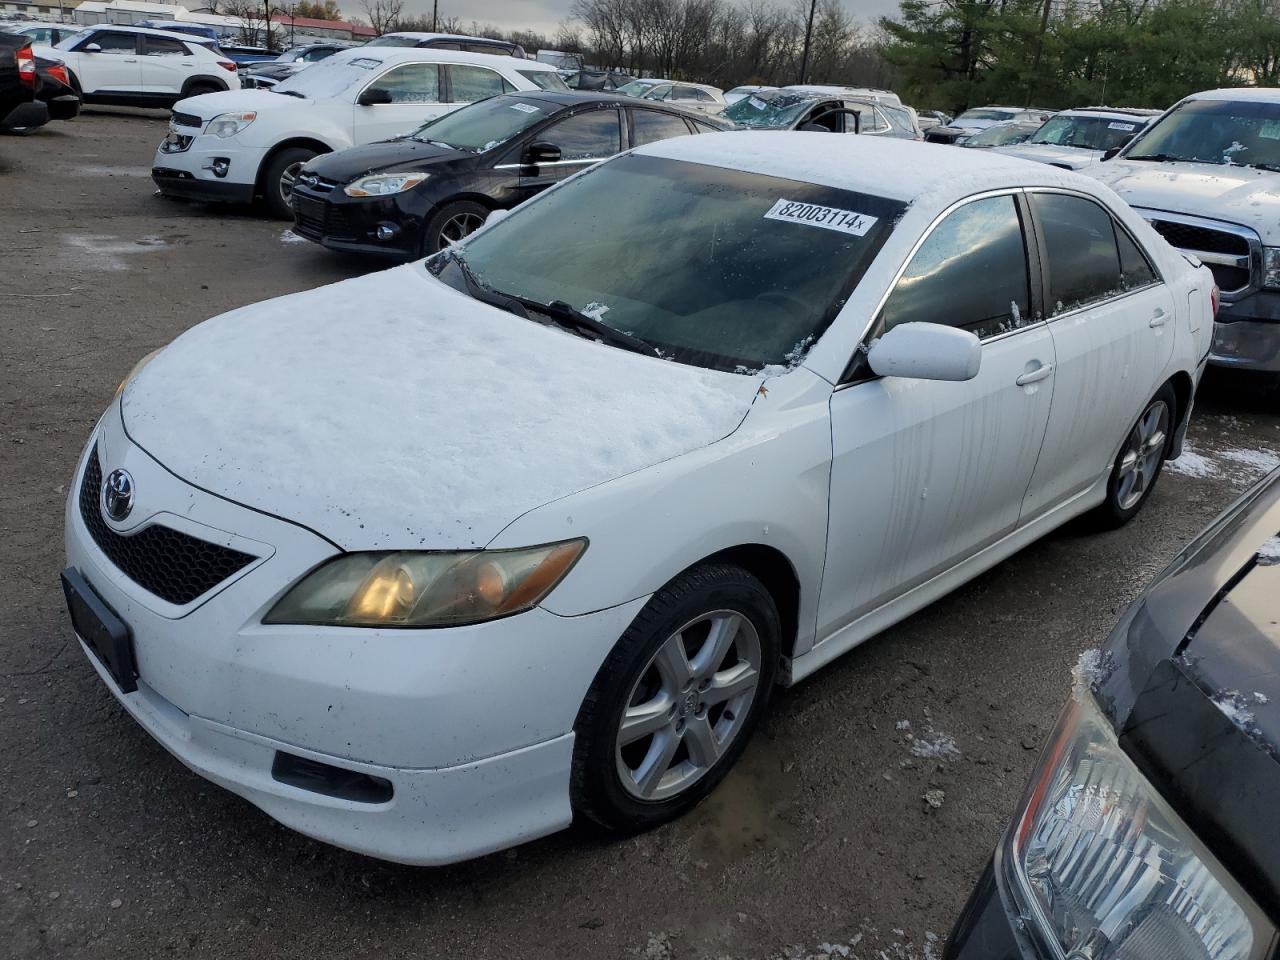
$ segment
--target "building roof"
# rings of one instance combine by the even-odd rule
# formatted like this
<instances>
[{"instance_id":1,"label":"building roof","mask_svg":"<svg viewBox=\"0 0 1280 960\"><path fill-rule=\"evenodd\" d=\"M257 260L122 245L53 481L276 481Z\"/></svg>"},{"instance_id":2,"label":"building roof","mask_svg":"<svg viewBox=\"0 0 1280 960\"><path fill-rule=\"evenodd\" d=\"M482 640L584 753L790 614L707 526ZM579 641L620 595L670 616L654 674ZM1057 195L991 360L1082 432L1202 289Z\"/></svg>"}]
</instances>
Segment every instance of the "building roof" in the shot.
<instances>
[{"instance_id":1,"label":"building roof","mask_svg":"<svg viewBox=\"0 0 1280 960\"><path fill-rule=\"evenodd\" d=\"M331 20L303 17L291 17L280 14L275 14L271 16L272 23L291 25L297 27L347 32L354 36L374 37L375 33L372 27L338 20Z\"/></svg>"}]
</instances>

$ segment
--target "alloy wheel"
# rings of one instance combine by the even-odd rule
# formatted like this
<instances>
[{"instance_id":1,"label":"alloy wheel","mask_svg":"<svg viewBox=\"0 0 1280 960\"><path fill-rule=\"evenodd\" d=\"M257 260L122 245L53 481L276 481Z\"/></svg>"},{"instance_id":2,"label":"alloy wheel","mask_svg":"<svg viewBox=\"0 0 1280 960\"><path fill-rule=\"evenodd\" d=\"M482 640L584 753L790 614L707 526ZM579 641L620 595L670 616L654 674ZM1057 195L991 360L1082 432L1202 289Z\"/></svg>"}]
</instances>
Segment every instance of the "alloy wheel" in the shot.
<instances>
[{"instance_id":1,"label":"alloy wheel","mask_svg":"<svg viewBox=\"0 0 1280 960\"><path fill-rule=\"evenodd\" d=\"M483 225L484 219L472 212L462 212L445 221L440 230L439 241L439 248L442 249L461 240Z\"/></svg>"},{"instance_id":2,"label":"alloy wheel","mask_svg":"<svg viewBox=\"0 0 1280 960\"><path fill-rule=\"evenodd\" d=\"M761 643L757 629L746 616L731 610L718 610L699 616L668 637L654 654L632 688L616 734L616 768L623 787L637 799L660 802L680 793L705 776L742 732L761 681Z\"/></svg>"},{"instance_id":3,"label":"alloy wheel","mask_svg":"<svg viewBox=\"0 0 1280 960\"><path fill-rule=\"evenodd\" d=\"M1129 510L1142 500L1156 476L1166 444L1170 420L1170 410L1164 400L1156 400L1147 409L1140 418L1127 438L1120 462L1116 492L1117 502L1121 510Z\"/></svg>"},{"instance_id":4,"label":"alloy wheel","mask_svg":"<svg viewBox=\"0 0 1280 960\"><path fill-rule=\"evenodd\" d=\"M301 169L305 165L305 161L298 161L285 167L280 177L279 192L285 206L289 207L294 186Z\"/></svg>"}]
</instances>

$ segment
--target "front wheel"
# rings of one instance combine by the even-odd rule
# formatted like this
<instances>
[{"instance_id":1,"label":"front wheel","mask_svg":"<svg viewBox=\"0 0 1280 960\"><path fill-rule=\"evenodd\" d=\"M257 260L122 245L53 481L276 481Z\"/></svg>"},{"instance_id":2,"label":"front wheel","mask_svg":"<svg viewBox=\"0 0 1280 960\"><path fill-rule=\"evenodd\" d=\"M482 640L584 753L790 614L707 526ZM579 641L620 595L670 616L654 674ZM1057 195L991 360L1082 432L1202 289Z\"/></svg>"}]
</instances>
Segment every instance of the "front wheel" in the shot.
<instances>
[{"instance_id":1,"label":"front wheel","mask_svg":"<svg viewBox=\"0 0 1280 960\"><path fill-rule=\"evenodd\" d=\"M1149 402L1127 436L1116 458L1107 486L1106 500L1097 509L1095 516L1104 527L1119 527L1137 514L1151 493L1161 473L1165 456L1169 448L1175 426L1176 396L1171 386L1166 383Z\"/></svg>"},{"instance_id":2,"label":"front wheel","mask_svg":"<svg viewBox=\"0 0 1280 960\"><path fill-rule=\"evenodd\" d=\"M263 193L266 204L271 214L278 219L293 220L291 199L294 183L303 166L317 155L316 151L303 147L292 147L280 151L272 157L263 176Z\"/></svg>"},{"instance_id":3,"label":"front wheel","mask_svg":"<svg viewBox=\"0 0 1280 960\"><path fill-rule=\"evenodd\" d=\"M421 256L430 256L468 236L483 225L490 211L484 205L471 201L455 201L440 208L427 222L422 239Z\"/></svg>"},{"instance_id":4,"label":"front wheel","mask_svg":"<svg viewBox=\"0 0 1280 960\"><path fill-rule=\"evenodd\" d=\"M773 598L757 578L737 567L715 563L686 572L655 594L623 635L596 676L577 718L571 790L575 810L607 828L622 831L643 830L680 816L712 791L737 761L769 700L780 654L780 620Z\"/></svg>"}]
</instances>

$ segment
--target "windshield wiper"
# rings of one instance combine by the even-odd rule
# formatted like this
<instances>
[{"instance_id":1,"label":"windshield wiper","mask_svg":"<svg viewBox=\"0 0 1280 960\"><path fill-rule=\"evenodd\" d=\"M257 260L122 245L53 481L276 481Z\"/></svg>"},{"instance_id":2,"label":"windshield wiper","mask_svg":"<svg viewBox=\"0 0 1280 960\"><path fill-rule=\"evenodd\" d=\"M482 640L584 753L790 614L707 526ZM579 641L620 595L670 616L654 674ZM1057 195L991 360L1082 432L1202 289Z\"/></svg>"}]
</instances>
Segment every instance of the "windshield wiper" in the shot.
<instances>
[{"instance_id":1,"label":"windshield wiper","mask_svg":"<svg viewBox=\"0 0 1280 960\"><path fill-rule=\"evenodd\" d=\"M450 259L457 265L462 276L468 293L472 298L508 311L526 320L531 319L522 302L518 299L487 288L477 277L470 266L456 249L452 248L447 251Z\"/></svg>"},{"instance_id":2,"label":"windshield wiper","mask_svg":"<svg viewBox=\"0 0 1280 960\"><path fill-rule=\"evenodd\" d=\"M545 303L515 295L508 295L526 308L549 318L562 328L590 339L599 339L607 344L647 355L661 356L655 346L641 338L618 329L578 310L562 300L555 300Z\"/></svg>"},{"instance_id":3,"label":"windshield wiper","mask_svg":"<svg viewBox=\"0 0 1280 960\"><path fill-rule=\"evenodd\" d=\"M1193 160L1186 158L1163 153L1157 153L1146 155L1127 155L1122 159L1141 161L1164 162L1203 162Z\"/></svg>"},{"instance_id":4,"label":"windshield wiper","mask_svg":"<svg viewBox=\"0 0 1280 960\"><path fill-rule=\"evenodd\" d=\"M272 92L282 95L295 97L302 99L307 99L304 95L297 91L291 90L280 90L272 87Z\"/></svg>"},{"instance_id":5,"label":"windshield wiper","mask_svg":"<svg viewBox=\"0 0 1280 960\"><path fill-rule=\"evenodd\" d=\"M1251 167L1270 172L1280 172L1280 164L1260 162L1247 162L1240 165Z\"/></svg>"}]
</instances>

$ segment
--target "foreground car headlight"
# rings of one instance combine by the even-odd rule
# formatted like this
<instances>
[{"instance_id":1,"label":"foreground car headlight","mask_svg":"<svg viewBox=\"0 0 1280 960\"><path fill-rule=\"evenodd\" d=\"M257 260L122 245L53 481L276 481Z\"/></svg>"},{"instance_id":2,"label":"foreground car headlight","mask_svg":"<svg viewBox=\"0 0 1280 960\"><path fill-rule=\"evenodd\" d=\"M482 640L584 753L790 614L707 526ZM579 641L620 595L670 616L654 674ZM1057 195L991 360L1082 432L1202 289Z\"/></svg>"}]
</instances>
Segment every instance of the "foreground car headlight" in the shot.
<instances>
[{"instance_id":1,"label":"foreground car headlight","mask_svg":"<svg viewBox=\"0 0 1280 960\"><path fill-rule=\"evenodd\" d=\"M1264 275L1263 286L1269 288L1280 288L1280 247L1264 247Z\"/></svg>"},{"instance_id":2,"label":"foreground car headlight","mask_svg":"<svg viewBox=\"0 0 1280 960\"><path fill-rule=\"evenodd\" d=\"M351 197L371 197L393 195L413 188L428 179L429 174L418 172L400 172L367 176L352 182L344 187L344 193Z\"/></svg>"},{"instance_id":3,"label":"foreground car headlight","mask_svg":"<svg viewBox=\"0 0 1280 960\"><path fill-rule=\"evenodd\" d=\"M1260 960L1276 933L1257 906L1206 849L1121 750L1113 731L1086 692L1065 713L1030 788L1026 807L1011 838L1010 857L1016 897L1024 901L1042 938L1058 957L1085 960L1158 957L1162 960Z\"/></svg>"},{"instance_id":4,"label":"foreground car headlight","mask_svg":"<svg viewBox=\"0 0 1280 960\"><path fill-rule=\"evenodd\" d=\"M563 579L584 551L588 541L581 539L523 549L450 552L372 552L344 554L311 572L288 591L265 617L263 623L374 627L441 627L474 623L525 611L536 605Z\"/></svg>"},{"instance_id":5,"label":"foreground car headlight","mask_svg":"<svg viewBox=\"0 0 1280 960\"><path fill-rule=\"evenodd\" d=\"M225 139L239 134L256 119L257 113L252 111L221 114L210 121L206 129L206 134Z\"/></svg>"}]
</instances>

